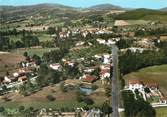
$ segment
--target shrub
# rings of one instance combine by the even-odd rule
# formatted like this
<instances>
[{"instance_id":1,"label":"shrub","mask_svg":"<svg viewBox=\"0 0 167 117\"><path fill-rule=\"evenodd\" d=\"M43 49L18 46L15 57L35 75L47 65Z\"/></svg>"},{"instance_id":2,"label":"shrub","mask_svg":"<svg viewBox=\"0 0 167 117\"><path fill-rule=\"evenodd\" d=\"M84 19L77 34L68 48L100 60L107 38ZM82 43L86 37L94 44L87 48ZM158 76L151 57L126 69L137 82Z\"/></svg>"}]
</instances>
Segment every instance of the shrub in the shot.
<instances>
[{"instance_id":1,"label":"shrub","mask_svg":"<svg viewBox=\"0 0 167 117\"><path fill-rule=\"evenodd\" d=\"M95 90L99 87L96 85L92 85L92 89Z\"/></svg>"},{"instance_id":2,"label":"shrub","mask_svg":"<svg viewBox=\"0 0 167 117\"><path fill-rule=\"evenodd\" d=\"M19 112L21 112L25 110L25 107L23 106L19 106L18 108Z\"/></svg>"},{"instance_id":3,"label":"shrub","mask_svg":"<svg viewBox=\"0 0 167 117\"><path fill-rule=\"evenodd\" d=\"M55 99L56 98L51 95L48 95L47 98L49 101L54 101Z\"/></svg>"},{"instance_id":4,"label":"shrub","mask_svg":"<svg viewBox=\"0 0 167 117\"><path fill-rule=\"evenodd\" d=\"M0 112L4 112L5 111L4 107L0 107Z\"/></svg>"},{"instance_id":5,"label":"shrub","mask_svg":"<svg viewBox=\"0 0 167 117\"><path fill-rule=\"evenodd\" d=\"M91 105L95 103L94 102L91 98L85 97L83 100L83 102L87 104L87 105Z\"/></svg>"}]
</instances>

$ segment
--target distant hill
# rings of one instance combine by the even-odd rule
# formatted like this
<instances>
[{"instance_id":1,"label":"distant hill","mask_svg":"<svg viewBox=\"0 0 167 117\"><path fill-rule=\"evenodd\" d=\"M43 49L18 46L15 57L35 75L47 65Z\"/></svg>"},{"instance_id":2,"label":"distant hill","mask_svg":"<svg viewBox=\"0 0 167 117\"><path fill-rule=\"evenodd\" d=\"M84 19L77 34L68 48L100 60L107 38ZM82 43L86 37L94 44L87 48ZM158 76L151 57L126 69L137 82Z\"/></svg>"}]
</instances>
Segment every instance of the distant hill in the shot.
<instances>
[{"instance_id":1,"label":"distant hill","mask_svg":"<svg viewBox=\"0 0 167 117\"><path fill-rule=\"evenodd\" d=\"M119 6L117 6L110 4L100 4L98 5L92 6L87 9L96 10L107 10L120 9L124 9Z\"/></svg>"},{"instance_id":2,"label":"distant hill","mask_svg":"<svg viewBox=\"0 0 167 117\"><path fill-rule=\"evenodd\" d=\"M162 11L167 11L167 7L160 9Z\"/></svg>"},{"instance_id":3,"label":"distant hill","mask_svg":"<svg viewBox=\"0 0 167 117\"><path fill-rule=\"evenodd\" d=\"M55 18L56 17L67 17L74 18L80 14L77 12L77 8L75 8L71 7L58 4L38 4L36 5L20 6L0 6L0 10L1 18L0 18L1 20L5 20L6 21L11 20L26 19L31 16L39 16L46 17L50 16Z\"/></svg>"},{"instance_id":4,"label":"distant hill","mask_svg":"<svg viewBox=\"0 0 167 117\"><path fill-rule=\"evenodd\" d=\"M120 20L140 20L138 19L143 20L161 20L165 21L166 20L167 22L167 13L162 11L157 10L145 9L144 8L140 9L130 10L126 12L115 17L115 19Z\"/></svg>"},{"instance_id":5,"label":"distant hill","mask_svg":"<svg viewBox=\"0 0 167 117\"><path fill-rule=\"evenodd\" d=\"M32 16L37 18L42 17L42 18L47 20L49 16L50 18L51 19L56 19L56 18L62 21L63 20L64 22L64 18L67 21L77 19L84 17L89 16L96 14L102 15L103 14L107 13L107 11L103 9L120 9L120 7L109 4L104 4L91 7L89 8L91 9L85 8L76 8L68 6L66 6L59 4L37 4L37 5L19 6L0 6L0 13L1 15L0 20L3 22L10 22L23 21L30 18Z\"/></svg>"}]
</instances>

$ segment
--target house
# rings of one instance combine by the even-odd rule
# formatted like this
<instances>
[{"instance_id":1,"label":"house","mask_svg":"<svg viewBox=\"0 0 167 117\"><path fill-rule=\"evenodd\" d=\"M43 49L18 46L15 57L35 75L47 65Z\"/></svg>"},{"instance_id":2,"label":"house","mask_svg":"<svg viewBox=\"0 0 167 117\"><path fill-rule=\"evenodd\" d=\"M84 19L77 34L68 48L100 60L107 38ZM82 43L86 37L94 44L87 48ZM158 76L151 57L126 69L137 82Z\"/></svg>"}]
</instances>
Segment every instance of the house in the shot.
<instances>
[{"instance_id":1,"label":"house","mask_svg":"<svg viewBox=\"0 0 167 117\"><path fill-rule=\"evenodd\" d=\"M86 73L90 73L94 71L96 69L93 67L86 67L83 71Z\"/></svg>"},{"instance_id":2,"label":"house","mask_svg":"<svg viewBox=\"0 0 167 117\"><path fill-rule=\"evenodd\" d=\"M129 47L131 48L121 49L121 52L127 52L125 51L129 50L133 53L139 52L140 53L144 53L142 52L148 49L135 47Z\"/></svg>"},{"instance_id":3,"label":"house","mask_svg":"<svg viewBox=\"0 0 167 117\"><path fill-rule=\"evenodd\" d=\"M167 97L164 97L160 98L160 103L163 104L167 104Z\"/></svg>"},{"instance_id":4,"label":"house","mask_svg":"<svg viewBox=\"0 0 167 117\"><path fill-rule=\"evenodd\" d=\"M110 80L109 81L110 77L110 70L108 69L102 69L100 73L100 78L103 85L106 84L108 84Z\"/></svg>"},{"instance_id":5,"label":"house","mask_svg":"<svg viewBox=\"0 0 167 117\"><path fill-rule=\"evenodd\" d=\"M69 37L69 33L64 32L60 32L59 35L60 38L65 38Z\"/></svg>"},{"instance_id":6,"label":"house","mask_svg":"<svg viewBox=\"0 0 167 117\"><path fill-rule=\"evenodd\" d=\"M92 83L96 81L97 80L96 77L89 75L85 75L80 78L83 82Z\"/></svg>"},{"instance_id":7,"label":"house","mask_svg":"<svg viewBox=\"0 0 167 117\"><path fill-rule=\"evenodd\" d=\"M147 83L146 86L147 87L151 90L158 90L158 84L156 83Z\"/></svg>"},{"instance_id":8,"label":"house","mask_svg":"<svg viewBox=\"0 0 167 117\"><path fill-rule=\"evenodd\" d=\"M54 64L50 64L49 67L54 70L59 71L63 70L62 69L62 68L61 64L57 63L52 63Z\"/></svg>"},{"instance_id":9,"label":"house","mask_svg":"<svg viewBox=\"0 0 167 117\"><path fill-rule=\"evenodd\" d=\"M109 64L111 60L111 55L109 54L103 54L103 63L105 64Z\"/></svg>"},{"instance_id":10,"label":"house","mask_svg":"<svg viewBox=\"0 0 167 117\"><path fill-rule=\"evenodd\" d=\"M129 90L133 91L133 93L136 89L141 92L144 91L144 85L142 81L136 80L129 80Z\"/></svg>"},{"instance_id":11,"label":"house","mask_svg":"<svg viewBox=\"0 0 167 117\"><path fill-rule=\"evenodd\" d=\"M112 45L116 43L116 41L114 41L111 39L110 38L107 42L107 45Z\"/></svg>"},{"instance_id":12,"label":"house","mask_svg":"<svg viewBox=\"0 0 167 117\"><path fill-rule=\"evenodd\" d=\"M11 79L7 76L4 77L4 82L9 83L11 82Z\"/></svg>"},{"instance_id":13,"label":"house","mask_svg":"<svg viewBox=\"0 0 167 117\"><path fill-rule=\"evenodd\" d=\"M27 77L26 76L22 76L18 78L18 81L22 83L26 81L27 81Z\"/></svg>"},{"instance_id":14,"label":"house","mask_svg":"<svg viewBox=\"0 0 167 117\"><path fill-rule=\"evenodd\" d=\"M89 33L90 32L86 30L82 32L82 36L85 38Z\"/></svg>"},{"instance_id":15,"label":"house","mask_svg":"<svg viewBox=\"0 0 167 117\"><path fill-rule=\"evenodd\" d=\"M80 41L78 42L77 42L75 46L83 46L85 43L86 42Z\"/></svg>"},{"instance_id":16,"label":"house","mask_svg":"<svg viewBox=\"0 0 167 117\"><path fill-rule=\"evenodd\" d=\"M106 69L110 70L111 66L110 64L104 64L106 65L101 65L100 67L101 71L102 69Z\"/></svg>"},{"instance_id":17,"label":"house","mask_svg":"<svg viewBox=\"0 0 167 117\"><path fill-rule=\"evenodd\" d=\"M110 70L108 69L103 69L100 71L100 75L101 79L109 78L110 76Z\"/></svg>"},{"instance_id":18,"label":"house","mask_svg":"<svg viewBox=\"0 0 167 117\"><path fill-rule=\"evenodd\" d=\"M96 41L100 44L106 44L106 41L103 39L96 39Z\"/></svg>"}]
</instances>

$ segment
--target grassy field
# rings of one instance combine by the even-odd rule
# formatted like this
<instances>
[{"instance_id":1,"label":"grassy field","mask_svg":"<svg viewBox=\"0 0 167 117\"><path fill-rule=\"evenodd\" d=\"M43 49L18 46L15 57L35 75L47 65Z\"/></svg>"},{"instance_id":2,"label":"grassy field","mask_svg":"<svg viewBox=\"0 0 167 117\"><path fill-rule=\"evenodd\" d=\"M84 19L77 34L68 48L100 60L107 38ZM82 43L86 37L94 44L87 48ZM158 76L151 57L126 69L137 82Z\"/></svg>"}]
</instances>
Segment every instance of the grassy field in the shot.
<instances>
[{"instance_id":1,"label":"grassy field","mask_svg":"<svg viewBox=\"0 0 167 117\"><path fill-rule=\"evenodd\" d=\"M50 35L46 34L45 34L40 33L36 35L39 39L40 42L47 41L52 41L53 40Z\"/></svg>"},{"instance_id":2,"label":"grassy field","mask_svg":"<svg viewBox=\"0 0 167 117\"><path fill-rule=\"evenodd\" d=\"M35 55L41 56L44 54L42 53L48 52L52 50L58 49L56 48L27 48L25 49L21 49L13 50L12 53L20 55L23 55L24 52L28 52L28 54L32 56L32 55L37 54Z\"/></svg>"},{"instance_id":3,"label":"grassy field","mask_svg":"<svg viewBox=\"0 0 167 117\"><path fill-rule=\"evenodd\" d=\"M35 108L43 108L43 107L47 108L51 107L52 108L62 108L60 107L70 108L81 107L86 106L86 104L82 102L77 102L76 98L76 94L75 90L70 90L67 92L65 92L65 93L60 90L60 85L58 84L56 84L52 86L48 86L43 88L39 91L28 96L23 96L18 93L14 93L16 92L6 94L0 97L0 102L1 106L8 108L18 107L22 105L26 107L30 107L31 106ZM90 98L94 100L94 102L93 106L101 105L103 103L107 100L107 98L104 92L96 90L94 93L89 96ZM55 99L55 101L49 101L47 98L48 95L52 95ZM3 97L7 97L12 100L7 102L3 100ZM65 82L72 82L74 83L75 81L68 80Z\"/></svg>"},{"instance_id":4,"label":"grassy field","mask_svg":"<svg viewBox=\"0 0 167 117\"><path fill-rule=\"evenodd\" d=\"M156 108L156 117L167 117L167 107L162 107L164 108Z\"/></svg>"},{"instance_id":5,"label":"grassy field","mask_svg":"<svg viewBox=\"0 0 167 117\"><path fill-rule=\"evenodd\" d=\"M162 108L158 108L154 109L156 110L156 117L167 117L167 107L160 107ZM125 117L123 111L121 114L121 117Z\"/></svg>"},{"instance_id":6,"label":"grassy field","mask_svg":"<svg viewBox=\"0 0 167 117\"><path fill-rule=\"evenodd\" d=\"M48 41L52 41L52 37L51 39L50 35L43 33L37 33L36 35L39 39L40 42ZM21 40L22 36L21 34L16 35L18 36L12 35L10 35L9 38L15 42L16 41Z\"/></svg>"},{"instance_id":7,"label":"grassy field","mask_svg":"<svg viewBox=\"0 0 167 117\"><path fill-rule=\"evenodd\" d=\"M126 82L127 85L128 81L133 79L137 80L141 80L145 83L156 83L160 86L159 87L163 94L167 96L167 65L160 65L162 66L157 66L149 67L142 69L136 72L133 72L124 76L124 78Z\"/></svg>"},{"instance_id":8,"label":"grassy field","mask_svg":"<svg viewBox=\"0 0 167 117\"><path fill-rule=\"evenodd\" d=\"M125 20L125 22L126 22L130 25L145 25L149 23L151 21L141 20Z\"/></svg>"}]
</instances>

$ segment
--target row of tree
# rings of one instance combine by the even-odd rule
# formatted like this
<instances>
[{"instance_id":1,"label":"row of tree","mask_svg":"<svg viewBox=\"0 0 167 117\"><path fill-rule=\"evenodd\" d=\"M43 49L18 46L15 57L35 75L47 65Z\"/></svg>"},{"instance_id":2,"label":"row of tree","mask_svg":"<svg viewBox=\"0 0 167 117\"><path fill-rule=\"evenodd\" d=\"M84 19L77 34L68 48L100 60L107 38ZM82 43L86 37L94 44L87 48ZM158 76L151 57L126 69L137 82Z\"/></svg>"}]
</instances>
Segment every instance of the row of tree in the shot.
<instances>
[{"instance_id":1,"label":"row of tree","mask_svg":"<svg viewBox=\"0 0 167 117\"><path fill-rule=\"evenodd\" d=\"M167 63L167 55L165 50L155 51L144 51L143 53L139 53L139 52L134 53L129 50L127 52L119 57L120 63L120 67L121 73L126 74L148 66L158 65L165 64Z\"/></svg>"}]
</instances>

